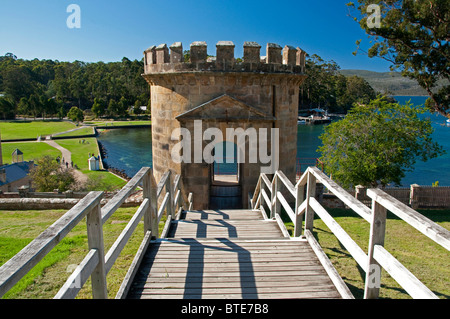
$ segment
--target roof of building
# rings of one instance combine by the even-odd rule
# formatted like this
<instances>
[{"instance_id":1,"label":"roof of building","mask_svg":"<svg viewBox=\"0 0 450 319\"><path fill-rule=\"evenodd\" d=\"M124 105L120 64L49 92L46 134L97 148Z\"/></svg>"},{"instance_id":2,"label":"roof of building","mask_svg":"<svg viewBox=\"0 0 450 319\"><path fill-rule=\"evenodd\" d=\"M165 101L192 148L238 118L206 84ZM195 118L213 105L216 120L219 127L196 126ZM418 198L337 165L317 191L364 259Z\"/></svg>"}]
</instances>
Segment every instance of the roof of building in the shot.
<instances>
[{"instance_id":1,"label":"roof of building","mask_svg":"<svg viewBox=\"0 0 450 319\"><path fill-rule=\"evenodd\" d=\"M23 152L18 149L15 149L12 154L13 155L23 155Z\"/></svg>"},{"instance_id":2,"label":"roof of building","mask_svg":"<svg viewBox=\"0 0 450 319\"><path fill-rule=\"evenodd\" d=\"M0 170L5 170L6 174L6 183L1 180L0 181L0 186L6 185L26 177L29 173L32 162L21 162L19 163L15 163L8 165L2 166L1 165Z\"/></svg>"}]
</instances>

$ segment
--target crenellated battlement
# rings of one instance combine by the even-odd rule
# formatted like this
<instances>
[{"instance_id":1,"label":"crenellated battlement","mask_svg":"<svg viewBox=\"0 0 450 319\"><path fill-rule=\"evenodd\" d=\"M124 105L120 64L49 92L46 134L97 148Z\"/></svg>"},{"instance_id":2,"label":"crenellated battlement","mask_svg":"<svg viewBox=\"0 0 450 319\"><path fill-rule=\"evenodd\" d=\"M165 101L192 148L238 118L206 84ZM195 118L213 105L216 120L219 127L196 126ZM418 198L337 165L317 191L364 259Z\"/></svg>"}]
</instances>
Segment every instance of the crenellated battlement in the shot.
<instances>
[{"instance_id":1,"label":"crenellated battlement","mask_svg":"<svg viewBox=\"0 0 450 319\"><path fill-rule=\"evenodd\" d=\"M182 42L175 42L169 48L166 43L158 46L152 46L144 51L144 62L145 74L194 72L203 71L236 72L290 73L299 74L303 74L305 70L306 52L299 48L295 48L287 45L283 48L279 45L274 43L268 43L266 47L266 55L261 57L261 46L255 42L245 42L243 46L244 51L242 62L237 62L234 54L235 46L233 42L229 41L219 41L216 45L216 57L208 57L206 42L201 41L197 41L190 44L190 57L189 62L184 62L183 47Z\"/></svg>"}]
</instances>

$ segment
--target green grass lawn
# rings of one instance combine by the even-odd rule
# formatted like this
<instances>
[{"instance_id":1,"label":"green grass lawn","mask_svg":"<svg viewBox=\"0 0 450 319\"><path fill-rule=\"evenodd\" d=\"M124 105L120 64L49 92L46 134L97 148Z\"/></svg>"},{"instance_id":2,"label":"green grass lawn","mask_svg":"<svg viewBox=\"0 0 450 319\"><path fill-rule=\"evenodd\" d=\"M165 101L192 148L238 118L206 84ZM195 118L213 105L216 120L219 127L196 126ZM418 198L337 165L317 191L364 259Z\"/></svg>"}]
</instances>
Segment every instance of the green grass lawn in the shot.
<instances>
[{"instance_id":1,"label":"green grass lawn","mask_svg":"<svg viewBox=\"0 0 450 319\"><path fill-rule=\"evenodd\" d=\"M58 156L61 156L61 152L45 143L41 142L42 143L32 142L25 142L21 143L2 143L2 147L3 163L12 163L12 157L11 155L14 150L17 149L21 150L24 154L23 157L25 161L36 160L44 156L48 155L55 158Z\"/></svg>"},{"instance_id":2,"label":"green grass lawn","mask_svg":"<svg viewBox=\"0 0 450 319\"><path fill-rule=\"evenodd\" d=\"M50 135L55 133L67 131L76 128L74 124L64 121L0 121L0 128L1 138L4 140L16 139L35 138L37 139L38 136Z\"/></svg>"},{"instance_id":3,"label":"green grass lawn","mask_svg":"<svg viewBox=\"0 0 450 319\"><path fill-rule=\"evenodd\" d=\"M448 251L392 214L388 213L385 242L385 248L430 289L439 297L450 299L450 255ZM365 273L323 222L319 219L314 220L314 234L333 264L356 298L362 298L364 293L364 287ZM351 210L337 209L326 209L341 226L363 250L366 254L369 240L370 227L368 223ZM382 284L380 292L380 298L399 299L411 298L392 277L383 270L382 275ZM420 210L421 213L445 228L450 230L450 210ZM292 223L286 223L288 229L291 233L294 227Z\"/></svg>"},{"instance_id":4,"label":"green grass lawn","mask_svg":"<svg viewBox=\"0 0 450 319\"><path fill-rule=\"evenodd\" d=\"M88 246L85 221L82 221L39 263L2 298L7 299L50 299L54 297L70 275L68 271L69 266L79 264L88 252ZM43 231L67 212L63 210L48 210L46 211L0 211L0 266L16 254ZM141 221L107 277L108 293L108 298L114 298L144 236L143 225ZM138 207L121 208L103 225L104 233L105 251L107 252L136 211ZM88 299L92 298L90 282L90 278L80 292L78 298ZM165 216L160 225L160 232L164 225Z\"/></svg>"}]
</instances>

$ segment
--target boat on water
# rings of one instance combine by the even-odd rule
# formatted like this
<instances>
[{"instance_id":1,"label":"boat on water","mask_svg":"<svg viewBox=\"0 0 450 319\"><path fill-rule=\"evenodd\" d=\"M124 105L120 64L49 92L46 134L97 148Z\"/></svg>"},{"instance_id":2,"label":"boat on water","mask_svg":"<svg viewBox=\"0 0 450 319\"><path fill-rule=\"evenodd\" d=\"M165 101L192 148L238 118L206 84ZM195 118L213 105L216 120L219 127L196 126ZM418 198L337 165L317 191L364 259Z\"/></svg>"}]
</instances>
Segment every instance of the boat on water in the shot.
<instances>
[{"instance_id":1,"label":"boat on water","mask_svg":"<svg viewBox=\"0 0 450 319\"><path fill-rule=\"evenodd\" d=\"M447 119L446 121L446 125L449 126L450 126L450 119Z\"/></svg>"},{"instance_id":2,"label":"boat on water","mask_svg":"<svg viewBox=\"0 0 450 319\"><path fill-rule=\"evenodd\" d=\"M319 108L314 108L316 109L311 109L306 111L311 115L307 116L299 116L298 119L298 124L322 124L331 123L331 119L328 115L327 111Z\"/></svg>"}]
</instances>

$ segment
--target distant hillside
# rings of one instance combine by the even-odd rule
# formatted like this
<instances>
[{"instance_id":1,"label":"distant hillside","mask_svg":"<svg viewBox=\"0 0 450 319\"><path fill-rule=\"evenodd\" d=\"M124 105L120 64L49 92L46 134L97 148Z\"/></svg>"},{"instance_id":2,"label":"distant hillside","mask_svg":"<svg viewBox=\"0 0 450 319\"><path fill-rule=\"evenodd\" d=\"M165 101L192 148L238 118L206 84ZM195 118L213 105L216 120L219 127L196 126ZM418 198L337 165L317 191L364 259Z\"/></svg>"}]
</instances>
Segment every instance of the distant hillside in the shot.
<instances>
[{"instance_id":1,"label":"distant hillside","mask_svg":"<svg viewBox=\"0 0 450 319\"><path fill-rule=\"evenodd\" d=\"M363 78L377 91L382 93L386 93L390 95L405 96L426 96L427 92L423 89L414 81L408 78L401 76L401 74L397 72L377 72L362 70L340 70L340 73L346 76L351 76L356 75Z\"/></svg>"}]
</instances>

